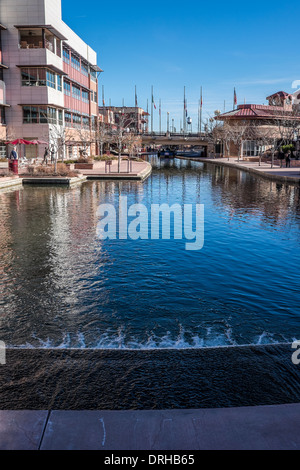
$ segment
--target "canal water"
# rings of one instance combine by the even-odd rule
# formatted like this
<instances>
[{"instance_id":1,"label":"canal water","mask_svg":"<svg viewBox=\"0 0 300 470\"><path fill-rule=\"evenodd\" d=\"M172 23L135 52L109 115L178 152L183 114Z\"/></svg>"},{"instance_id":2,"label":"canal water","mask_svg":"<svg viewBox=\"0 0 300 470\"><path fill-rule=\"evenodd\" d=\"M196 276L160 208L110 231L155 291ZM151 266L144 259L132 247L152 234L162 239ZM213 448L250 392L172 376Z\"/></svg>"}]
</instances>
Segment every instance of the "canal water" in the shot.
<instances>
[{"instance_id":1,"label":"canal water","mask_svg":"<svg viewBox=\"0 0 300 470\"><path fill-rule=\"evenodd\" d=\"M0 339L10 347L35 348L59 348L152 350L161 349L193 349L222 346L257 345L284 343L300 338L300 260L299 256L300 196L299 187L277 184L234 169L185 160L163 160L154 156L149 158L153 166L152 175L144 182L87 182L71 189L60 187L27 187L0 194L1 223L0 228ZM172 239L114 240L100 240L98 231L100 203L112 203L118 208L121 196L127 196L128 205L140 203L150 210L151 204L204 204L204 247L197 251L185 250L185 239Z\"/></svg>"}]
</instances>

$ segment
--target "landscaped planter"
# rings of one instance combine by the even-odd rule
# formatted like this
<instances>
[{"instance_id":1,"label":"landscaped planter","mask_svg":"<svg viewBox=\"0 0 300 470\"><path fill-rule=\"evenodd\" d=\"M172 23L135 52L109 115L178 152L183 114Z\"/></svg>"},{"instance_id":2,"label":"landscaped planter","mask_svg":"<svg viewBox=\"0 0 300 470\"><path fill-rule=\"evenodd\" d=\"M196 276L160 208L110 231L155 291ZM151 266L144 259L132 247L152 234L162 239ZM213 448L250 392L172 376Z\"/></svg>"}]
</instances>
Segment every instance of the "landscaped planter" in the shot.
<instances>
[{"instance_id":1,"label":"landscaped planter","mask_svg":"<svg viewBox=\"0 0 300 470\"><path fill-rule=\"evenodd\" d=\"M93 169L93 163L75 163L75 169Z\"/></svg>"}]
</instances>

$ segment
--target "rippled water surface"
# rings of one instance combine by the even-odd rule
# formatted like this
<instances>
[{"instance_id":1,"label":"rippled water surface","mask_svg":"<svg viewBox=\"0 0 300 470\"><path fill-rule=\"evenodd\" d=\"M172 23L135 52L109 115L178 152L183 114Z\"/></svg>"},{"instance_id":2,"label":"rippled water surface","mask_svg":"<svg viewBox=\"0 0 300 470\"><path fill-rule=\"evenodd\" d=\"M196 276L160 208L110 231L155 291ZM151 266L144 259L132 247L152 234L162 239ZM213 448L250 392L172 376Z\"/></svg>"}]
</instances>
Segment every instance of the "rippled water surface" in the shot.
<instances>
[{"instance_id":1,"label":"rippled water surface","mask_svg":"<svg viewBox=\"0 0 300 470\"><path fill-rule=\"evenodd\" d=\"M300 339L299 247L300 195L298 187L280 185L233 169L177 159L168 161L152 157L153 173L145 182L88 182L72 189L49 187L26 187L13 191L0 193L0 253L0 339L12 346L87 348L194 348L211 346L274 343ZM101 203L114 203L117 208L121 196L128 196L128 204L142 203L149 208L152 203L205 204L205 241L201 251L185 251L185 240L100 240L97 235L98 208Z\"/></svg>"}]
</instances>

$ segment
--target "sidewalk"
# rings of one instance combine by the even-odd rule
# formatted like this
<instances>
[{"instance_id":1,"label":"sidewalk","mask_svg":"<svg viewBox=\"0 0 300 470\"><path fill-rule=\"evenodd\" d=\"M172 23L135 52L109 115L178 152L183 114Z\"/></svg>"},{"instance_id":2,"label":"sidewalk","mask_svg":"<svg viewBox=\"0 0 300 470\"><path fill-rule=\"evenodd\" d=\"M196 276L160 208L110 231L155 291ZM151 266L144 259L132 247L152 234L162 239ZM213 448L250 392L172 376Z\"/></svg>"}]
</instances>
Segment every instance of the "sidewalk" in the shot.
<instances>
[{"instance_id":1,"label":"sidewalk","mask_svg":"<svg viewBox=\"0 0 300 470\"><path fill-rule=\"evenodd\" d=\"M0 450L7 450L173 450L300 450L300 404L230 408L186 410L182 409L166 410L116 411L10 411L0 410Z\"/></svg>"},{"instance_id":2,"label":"sidewalk","mask_svg":"<svg viewBox=\"0 0 300 470\"><path fill-rule=\"evenodd\" d=\"M295 183L300 183L300 167L293 167L289 168L281 167L277 165L272 168L270 163L261 162L261 166L258 162L244 161L242 160L238 161L237 157L230 157L229 161L227 157L224 158L193 158L193 160L205 162L209 162L239 169L250 172L255 173L265 178L280 182ZM178 158L186 158L184 157L175 157Z\"/></svg>"}]
</instances>

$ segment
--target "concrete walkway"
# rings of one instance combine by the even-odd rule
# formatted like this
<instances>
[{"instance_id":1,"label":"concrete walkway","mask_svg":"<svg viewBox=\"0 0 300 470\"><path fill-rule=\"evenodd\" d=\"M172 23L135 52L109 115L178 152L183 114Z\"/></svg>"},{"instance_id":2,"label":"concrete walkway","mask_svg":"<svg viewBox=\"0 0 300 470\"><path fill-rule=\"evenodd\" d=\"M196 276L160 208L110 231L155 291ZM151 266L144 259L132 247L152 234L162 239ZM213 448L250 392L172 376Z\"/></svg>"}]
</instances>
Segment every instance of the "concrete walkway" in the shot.
<instances>
[{"instance_id":1,"label":"concrete walkway","mask_svg":"<svg viewBox=\"0 0 300 470\"><path fill-rule=\"evenodd\" d=\"M250 172L255 173L265 178L273 180L278 182L293 183L299 184L300 180L300 167L293 167L289 168L281 167L277 164L272 168L270 163L262 162L259 166L259 162L247 161L242 160L238 161L237 157L230 157L229 160L226 156L225 158L191 158L191 160L195 160L204 162L208 162L212 163L235 168ZM178 158L183 158L187 160L187 157L175 157Z\"/></svg>"},{"instance_id":2,"label":"concrete walkway","mask_svg":"<svg viewBox=\"0 0 300 470\"><path fill-rule=\"evenodd\" d=\"M112 164L108 168L103 161L99 162L98 161L94 162L94 168L91 170L79 170L82 174L88 177L88 179L129 179L144 180L151 174L152 168L149 162L143 161L134 161L129 162L126 160L121 160L120 172L118 172L118 160L112 160Z\"/></svg>"},{"instance_id":3,"label":"concrete walkway","mask_svg":"<svg viewBox=\"0 0 300 470\"><path fill-rule=\"evenodd\" d=\"M7 450L173 450L300 450L300 404L288 404L284 405L231 408L185 410L181 409L171 410L115 411L21 411L0 410L0 450Z\"/></svg>"}]
</instances>

